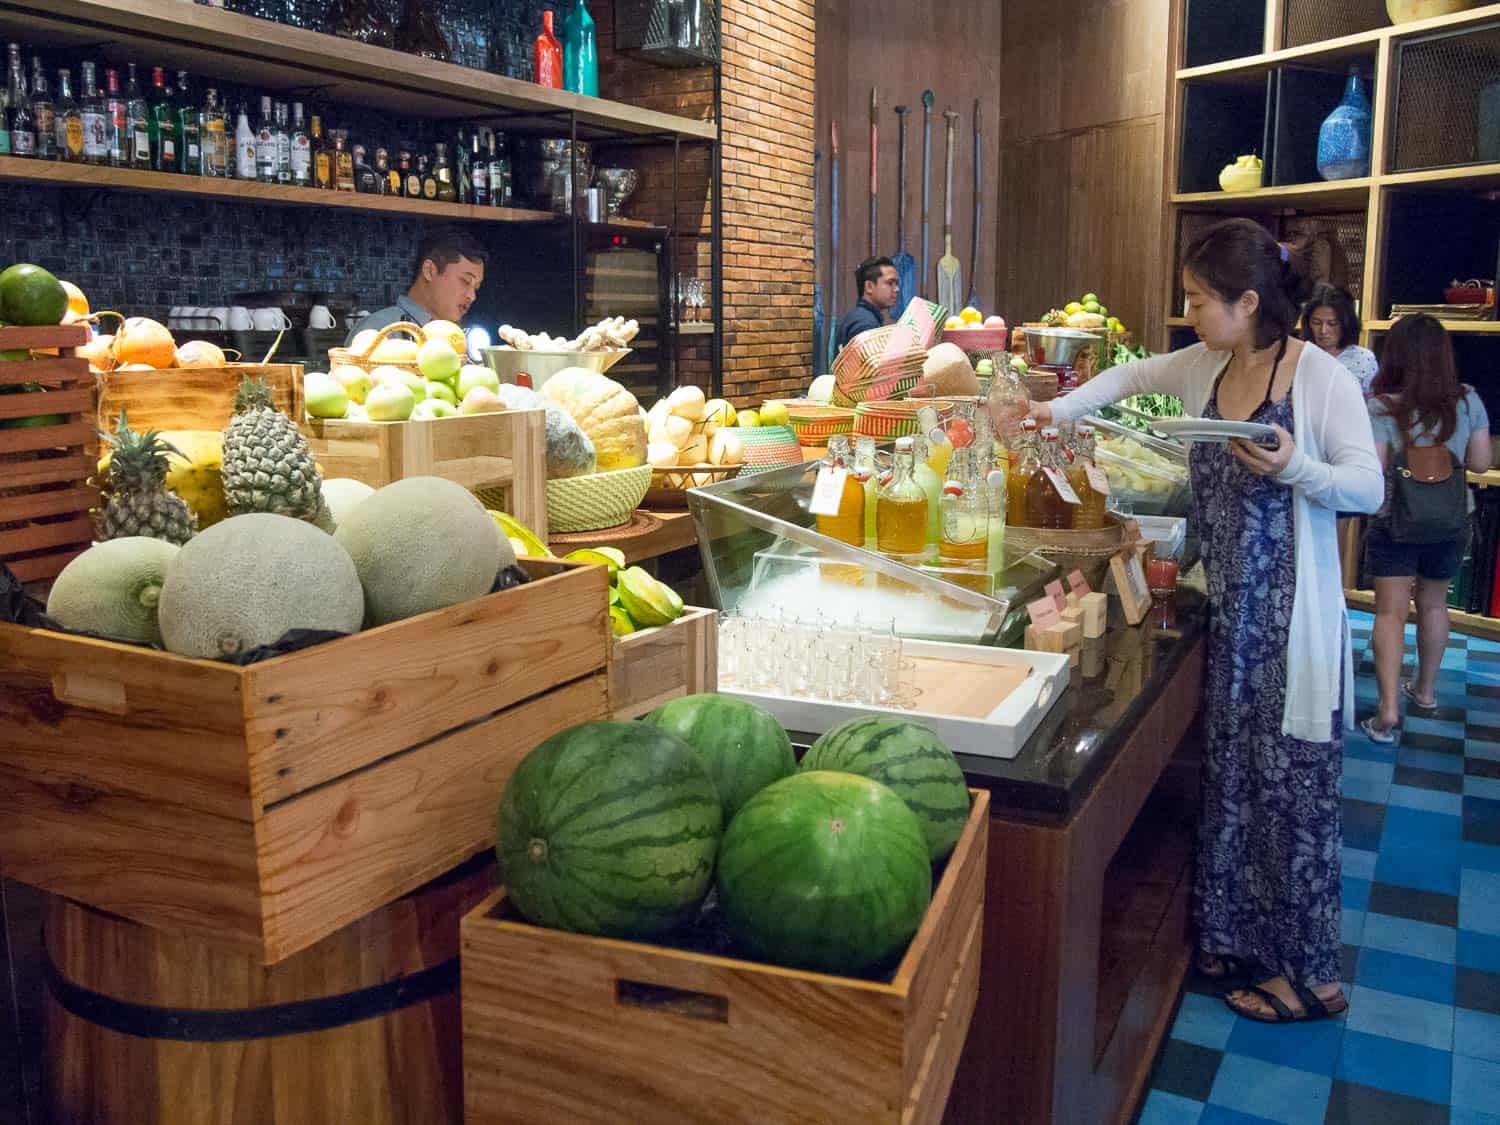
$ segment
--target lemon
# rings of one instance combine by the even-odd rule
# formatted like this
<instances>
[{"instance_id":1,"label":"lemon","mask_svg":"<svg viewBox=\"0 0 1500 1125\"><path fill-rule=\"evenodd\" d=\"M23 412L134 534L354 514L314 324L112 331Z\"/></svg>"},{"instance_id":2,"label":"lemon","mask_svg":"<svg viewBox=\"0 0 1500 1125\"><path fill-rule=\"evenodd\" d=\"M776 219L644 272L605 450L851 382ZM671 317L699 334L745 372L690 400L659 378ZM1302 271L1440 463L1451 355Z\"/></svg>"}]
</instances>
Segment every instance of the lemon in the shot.
<instances>
[{"instance_id":1,"label":"lemon","mask_svg":"<svg viewBox=\"0 0 1500 1125\"><path fill-rule=\"evenodd\" d=\"M1066 314L1071 315L1084 311L1083 305L1078 302L1074 301L1068 303L1063 310Z\"/></svg>"},{"instance_id":2,"label":"lemon","mask_svg":"<svg viewBox=\"0 0 1500 1125\"><path fill-rule=\"evenodd\" d=\"M944 329L947 330L961 329L965 323L960 316L950 316L945 320Z\"/></svg>"},{"instance_id":3,"label":"lemon","mask_svg":"<svg viewBox=\"0 0 1500 1125\"><path fill-rule=\"evenodd\" d=\"M977 309L972 306L967 306L959 314L961 321L966 324L978 324L983 322L983 314Z\"/></svg>"}]
</instances>

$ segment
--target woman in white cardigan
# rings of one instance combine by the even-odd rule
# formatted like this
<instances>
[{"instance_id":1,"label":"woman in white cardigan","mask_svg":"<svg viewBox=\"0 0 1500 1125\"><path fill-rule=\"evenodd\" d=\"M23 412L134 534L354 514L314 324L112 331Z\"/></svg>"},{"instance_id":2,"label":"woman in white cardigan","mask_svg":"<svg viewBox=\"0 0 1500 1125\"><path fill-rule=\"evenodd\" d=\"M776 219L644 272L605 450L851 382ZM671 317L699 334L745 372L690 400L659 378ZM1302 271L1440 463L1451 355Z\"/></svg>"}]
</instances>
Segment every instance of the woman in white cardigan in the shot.
<instances>
[{"instance_id":1,"label":"woman in white cardigan","mask_svg":"<svg viewBox=\"0 0 1500 1125\"><path fill-rule=\"evenodd\" d=\"M1336 539L1336 512L1374 512L1383 500L1383 480L1359 383L1329 354L1289 336L1308 287L1289 252L1253 221L1231 220L1213 227L1188 247L1182 268L1189 318L1203 343L1177 352L1111 369L1059 400L1033 406L1039 422L1069 422L1133 393L1162 392L1181 396L1187 415L1271 424L1277 445L1195 443L1190 452L1195 521L1201 537L1212 613L1204 706L1207 741L1195 891L1199 972L1215 980L1246 979L1225 1000L1237 1014L1271 1023L1335 1016L1348 1007L1340 986L1341 763L1343 730L1354 722L1353 670Z\"/></svg>"}]
</instances>

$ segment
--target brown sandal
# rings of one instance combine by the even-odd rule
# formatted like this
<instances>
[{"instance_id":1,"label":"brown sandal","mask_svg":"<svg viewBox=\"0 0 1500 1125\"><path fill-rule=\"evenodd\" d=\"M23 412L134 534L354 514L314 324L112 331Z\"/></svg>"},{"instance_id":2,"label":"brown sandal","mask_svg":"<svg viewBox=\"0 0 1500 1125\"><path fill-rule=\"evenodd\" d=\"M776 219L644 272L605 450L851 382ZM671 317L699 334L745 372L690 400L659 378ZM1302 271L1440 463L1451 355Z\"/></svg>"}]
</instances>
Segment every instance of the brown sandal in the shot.
<instances>
[{"instance_id":1,"label":"brown sandal","mask_svg":"<svg viewBox=\"0 0 1500 1125\"><path fill-rule=\"evenodd\" d=\"M1231 954L1208 954L1200 953L1194 957L1194 967L1199 976L1209 981L1218 982L1246 977L1251 970L1251 963L1247 960Z\"/></svg>"},{"instance_id":2,"label":"brown sandal","mask_svg":"<svg viewBox=\"0 0 1500 1125\"><path fill-rule=\"evenodd\" d=\"M1326 1002L1310 989L1287 980L1303 1006L1301 1012L1290 1009L1278 995L1258 985L1251 985L1242 990L1253 994L1270 1006L1275 1014L1270 1016L1230 997L1225 998L1226 1005L1239 1016L1260 1022L1278 1024L1301 1022L1336 1017L1348 1009L1348 1001L1342 992ZM1268 978L1263 985L1277 978Z\"/></svg>"}]
</instances>

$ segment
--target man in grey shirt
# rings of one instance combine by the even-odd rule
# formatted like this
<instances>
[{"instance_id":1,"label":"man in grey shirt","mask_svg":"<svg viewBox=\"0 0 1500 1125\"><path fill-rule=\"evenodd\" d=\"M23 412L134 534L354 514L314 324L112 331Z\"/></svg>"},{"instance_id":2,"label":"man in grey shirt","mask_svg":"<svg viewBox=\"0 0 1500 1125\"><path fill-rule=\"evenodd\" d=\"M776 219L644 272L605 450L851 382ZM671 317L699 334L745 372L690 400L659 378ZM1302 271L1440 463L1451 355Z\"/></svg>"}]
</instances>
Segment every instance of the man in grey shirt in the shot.
<instances>
[{"instance_id":1,"label":"man in grey shirt","mask_svg":"<svg viewBox=\"0 0 1500 1125\"><path fill-rule=\"evenodd\" d=\"M459 323L473 303L484 278L486 252L483 245L461 228L447 225L430 231L423 237L416 264L416 275L407 293L397 299L396 303L369 314L350 330L345 344L349 347L357 333L366 329L379 329L401 321L424 325L435 319Z\"/></svg>"}]
</instances>

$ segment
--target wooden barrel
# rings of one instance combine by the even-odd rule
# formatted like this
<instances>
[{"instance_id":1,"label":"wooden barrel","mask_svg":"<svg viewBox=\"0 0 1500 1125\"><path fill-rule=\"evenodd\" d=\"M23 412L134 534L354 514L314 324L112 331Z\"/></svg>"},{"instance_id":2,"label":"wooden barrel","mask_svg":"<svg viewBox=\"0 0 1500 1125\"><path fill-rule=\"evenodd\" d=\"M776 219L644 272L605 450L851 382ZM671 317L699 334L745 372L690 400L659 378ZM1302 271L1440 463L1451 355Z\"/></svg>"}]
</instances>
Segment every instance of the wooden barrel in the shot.
<instances>
[{"instance_id":1,"label":"wooden barrel","mask_svg":"<svg viewBox=\"0 0 1500 1125\"><path fill-rule=\"evenodd\" d=\"M48 904L45 939L47 961L47 1095L55 1122L76 1125L460 1125L463 1117L461 1028L458 986L459 920L494 886L494 859L483 855L276 965L264 966L253 956L161 931L54 896Z\"/></svg>"}]
</instances>

